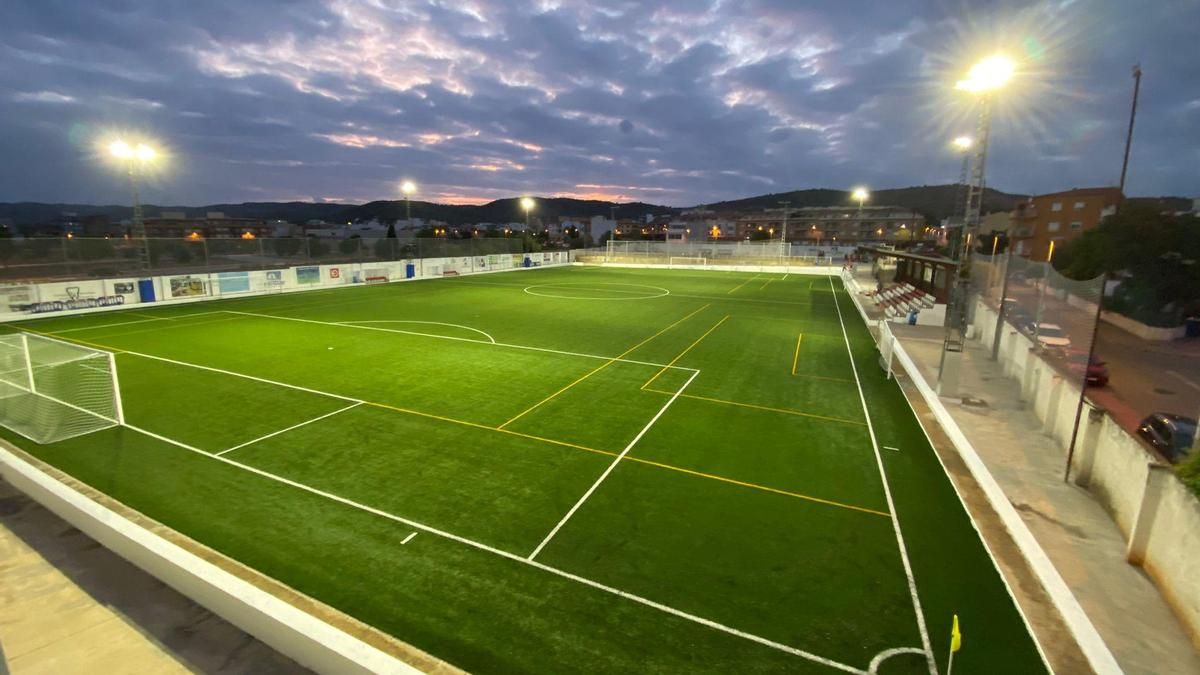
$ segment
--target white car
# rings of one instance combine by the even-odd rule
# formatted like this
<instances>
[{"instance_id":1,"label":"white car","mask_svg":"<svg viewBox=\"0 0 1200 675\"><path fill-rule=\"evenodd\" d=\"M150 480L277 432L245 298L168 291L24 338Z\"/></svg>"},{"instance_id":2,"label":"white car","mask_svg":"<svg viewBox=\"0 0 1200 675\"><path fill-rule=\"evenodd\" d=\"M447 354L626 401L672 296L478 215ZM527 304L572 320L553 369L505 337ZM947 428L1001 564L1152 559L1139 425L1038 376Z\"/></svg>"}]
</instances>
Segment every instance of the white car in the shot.
<instances>
[{"instance_id":1,"label":"white car","mask_svg":"<svg viewBox=\"0 0 1200 675\"><path fill-rule=\"evenodd\" d=\"M1065 348L1070 346L1071 342L1062 327L1056 324L1046 323L1034 324L1034 333L1037 337L1038 342L1044 347Z\"/></svg>"}]
</instances>

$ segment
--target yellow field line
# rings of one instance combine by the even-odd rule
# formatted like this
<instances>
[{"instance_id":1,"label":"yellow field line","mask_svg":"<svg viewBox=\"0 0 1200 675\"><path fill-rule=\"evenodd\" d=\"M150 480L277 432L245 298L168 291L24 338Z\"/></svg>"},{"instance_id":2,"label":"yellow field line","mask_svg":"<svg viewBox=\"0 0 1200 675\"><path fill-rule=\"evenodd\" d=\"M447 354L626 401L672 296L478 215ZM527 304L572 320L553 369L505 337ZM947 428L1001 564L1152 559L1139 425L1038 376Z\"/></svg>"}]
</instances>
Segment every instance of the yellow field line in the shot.
<instances>
[{"instance_id":1,"label":"yellow field line","mask_svg":"<svg viewBox=\"0 0 1200 675\"><path fill-rule=\"evenodd\" d=\"M760 405L683 393L680 397L715 403L761 410L806 417L841 423L865 426L865 422L841 418L825 416L791 409L769 407ZM649 392L666 395L674 395L675 392L669 392L652 389L645 389Z\"/></svg>"},{"instance_id":2,"label":"yellow field line","mask_svg":"<svg viewBox=\"0 0 1200 675\"><path fill-rule=\"evenodd\" d=\"M630 348L624 352L592 370L503 423L497 428L502 429L578 384L656 338L710 306L709 303L692 312Z\"/></svg>"},{"instance_id":3,"label":"yellow field line","mask_svg":"<svg viewBox=\"0 0 1200 675\"><path fill-rule=\"evenodd\" d=\"M651 384L664 372L670 368L692 349L702 341L726 320L731 317L727 315L721 319L676 357L659 371L649 380L639 388L644 390Z\"/></svg>"},{"instance_id":4,"label":"yellow field line","mask_svg":"<svg viewBox=\"0 0 1200 675\"><path fill-rule=\"evenodd\" d=\"M756 274L754 276L746 280L737 286L727 291L727 294L731 294L735 291L741 288L760 275Z\"/></svg>"},{"instance_id":5,"label":"yellow field line","mask_svg":"<svg viewBox=\"0 0 1200 675\"><path fill-rule=\"evenodd\" d=\"M761 485L654 461L626 455L625 460L712 480L815 502L837 507L887 517L891 517L888 513ZM376 402L364 401L364 405L435 419L443 421L507 434L546 443L613 457L618 457L619 453L598 449L567 442L451 418L436 415Z\"/></svg>"},{"instance_id":6,"label":"yellow field line","mask_svg":"<svg viewBox=\"0 0 1200 675\"><path fill-rule=\"evenodd\" d=\"M125 353L125 350L120 349L100 344L69 337L56 335L52 333L40 331L26 327L13 327L18 330L35 334L50 338L76 343L116 353Z\"/></svg>"},{"instance_id":7,"label":"yellow field line","mask_svg":"<svg viewBox=\"0 0 1200 675\"><path fill-rule=\"evenodd\" d=\"M802 338L804 333L799 333L796 344L791 373L793 376L796 375L796 370L798 363L798 356Z\"/></svg>"},{"instance_id":8,"label":"yellow field line","mask_svg":"<svg viewBox=\"0 0 1200 675\"><path fill-rule=\"evenodd\" d=\"M625 460L641 463L687 474L728 483L823 504L885 517L890 517L889 513L811 496L729 478L648 460L626 455Z\"/></svg>"}]
</instances>

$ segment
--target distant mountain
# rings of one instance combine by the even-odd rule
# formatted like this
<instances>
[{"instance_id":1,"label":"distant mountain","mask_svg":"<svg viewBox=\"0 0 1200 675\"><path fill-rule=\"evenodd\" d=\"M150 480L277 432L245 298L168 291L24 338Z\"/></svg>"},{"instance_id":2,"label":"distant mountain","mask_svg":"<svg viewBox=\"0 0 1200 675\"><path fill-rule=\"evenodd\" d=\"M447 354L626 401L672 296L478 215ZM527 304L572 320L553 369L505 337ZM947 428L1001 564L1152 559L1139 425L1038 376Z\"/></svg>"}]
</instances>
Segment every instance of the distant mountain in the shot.
<instances>
[{"instance_id":1,"label":"distant mountain","mask_svg":"<svg viewBox=\"0 0 1200 675\"><path fill-rule=\"evenodd\" d=\"M401 200L387 200L358 205L297 202L252 202L237 204L217 204L195 207L145 205L147 217L157 216L163 211L183 211L192 216L214 211L233 217L277 219L300 223L316 219L332 222L371 220L391 221L405 217L405 203ZM492 201L481 205L454 205L417 201L411 203L412 215L417 218L443 221L452 225L519 222L525 219L517 198ZM868 204L906 207L922 212L932 223L953 215L961 185L925 185L873 191ZM683 209L638 202L617 204L605 201L558 198L539 198L533 215L540 218L609 216L615 206L617 218L640 218L646 214L665 215L677 213ZM789 201L792 207L849 205L853 203L848 191L827 189L804 189L702 205L707 209L727 213L778 208L780 201ZM129 219L131 207L110 205L22 203L0 203L0 219L8 219L18 225L52 222L68 212L83 216L103 214L114 220ZM1007 193L988 188L985 192L982 212L1009 211L1027 196ZM1190 202L1181 198L1136 198L1142 201L1169 204L1176 210L1190 209Z\"/></svg>"},{"instance_id":2,"label":"distant mountain","mask_svg":"<svg viewBox=\"0 0 1200 675\"><path fill-rule=\"evenodd\" d=\"M221 212L230 217L259 218L269 220L284 220L299 223L312 219L330 219L347 210L349 205L341 204L296 202L249 202L238 204L216 204L196 207L143 205L145 217L157 217L164 211L181 211L191 215L202 215L208 212ZM18 202L14 203L0 203L0 219L8 219L18 225L52 222L67 214L74 214L81 218L93 215L104 215L115 221L132 218L131 206L74 204L58 203Z\"/></svg>"},{"instance_id":3,"label":"distant mountain","mask_svg":"<svg viewBox=\"0 0 1200 675\"><path fill-rule=\"evenodd\" d=\"M872 191L868 204L907 207L922 213L932 222L937 222L954 214L958 201L962 199L963 186L950 184L876 190ZM756 210L780 207L779 202L788 200L790 207L825 207L842 206L854 204L849 191L826 189L809 189L782 193L776 193L730 201L704 205L704 207L718 212ZM1028 197L1023 195L1005 193L991 188L985 188L982 213L1012 210L1017 203Z\"/></svg>"},{"instance_id":4,"label":"distant mountain","mask_svg":"<svg viewBox=\"0 0 1200 675\"><path fill-rule=\"evenodd\" d=\"M482 205L449 205L418 201L411 202L413 217L429 220L439 220L454 225L481 223L494 223L498 224L523 221L525 217L518 198L496 200ZM646 214L672 214L678 212L675 208L636 202L619 204L605 201L562 198L536 198L536 207L531 214L534 218L555 219L561 216L585 218L598 215L609 217L614 206L618 218L639 218ZM389 201L372 202L347 209L341 215L344 220L369 220L377 217L381 222L405 218L405 204L403 200Z\"/></svg>"}]
</instances>

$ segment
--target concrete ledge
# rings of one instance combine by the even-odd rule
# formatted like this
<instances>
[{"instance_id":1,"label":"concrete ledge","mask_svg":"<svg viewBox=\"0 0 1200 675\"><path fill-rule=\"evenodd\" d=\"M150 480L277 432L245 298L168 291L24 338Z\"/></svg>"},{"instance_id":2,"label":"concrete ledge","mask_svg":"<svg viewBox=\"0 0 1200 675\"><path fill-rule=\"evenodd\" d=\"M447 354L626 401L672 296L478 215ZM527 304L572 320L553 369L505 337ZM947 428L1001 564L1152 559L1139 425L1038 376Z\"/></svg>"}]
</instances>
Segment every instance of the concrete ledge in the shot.
<instances>
[{"instance_id":1,"label":"concrete ledge","mask_svg":"<svg viewBox=\"0 0 1200 675\"><path fill-rule=\"evenodd\" d=\"M1152 341L1170 341L1184 337L1186 332L1186 326L1168 327L1158 327L1150 326L1115 312L1105 311L1100 314L1101 320L1125 330L1145 340Z\"/></svg>"},{"instance_id":2,"label":"concrete ledge","mask_svg":"<svg viewBox=\"0 0 1200 675\"><path fill-rule=\"evenodd\" d=\"M917 365L898 340L894 340L893 356L909 374L911 379L985 496L1061 616L1092 669L1099 675L1118 675L1124 672L1052 562L1036 540L1002 489L933 389L925 380ZM846 288L861 316L866 320L866 314L853 290Z\"/></svg>"},{"instance_id":3,"label":"concrete ledge","mask_svg":"<svg viewBox=\"0 0 1200 675\"><path fill-rule=\"evenodd\" d=\"M341 674L451 672L455 669L414 649L408 648L421 669L301 609L137 523L53 475L41 463L6 442L0 441L0 472L8 482L110 550L300 664L320 673Z\"/></svg>"}]
</instances>

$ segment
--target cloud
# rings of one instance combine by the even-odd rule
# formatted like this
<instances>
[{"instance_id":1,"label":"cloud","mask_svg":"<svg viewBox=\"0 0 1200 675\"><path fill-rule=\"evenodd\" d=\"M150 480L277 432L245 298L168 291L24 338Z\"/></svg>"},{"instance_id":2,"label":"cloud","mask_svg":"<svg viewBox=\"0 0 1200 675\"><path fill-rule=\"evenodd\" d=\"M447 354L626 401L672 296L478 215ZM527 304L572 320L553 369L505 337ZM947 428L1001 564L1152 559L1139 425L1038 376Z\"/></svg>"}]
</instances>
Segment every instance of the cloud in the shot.
<instances>
[{"instance_id":1,"label":"cloud","mask_svg":"<svg viewBox=\"0 0 1200 675\"><path fill-rule=\"evenodd\" d=\"M1141 7L1109 0L1013 0L948 14L945 3L911 0L888 3L796 3L791 0L668 0L652 3L600 0L422 2L390 3L362 0L211 0L203 3L169 0L137 6L76 0L47 0L10 7L0 32L0 88L0 144L30 160L0 166L0 200L125 201L123 181L94 151L96 139L118 133L160 139L172 159L145 187L150 202L201 203L302 195L359 200L394 198L400 176L419 181L424 198L466 203L519 194L570 194L690 205L775 190L867 184L881 187L953 181L959 168L945 141L973 128L975 111L946 85L979 45L1014 50L1025 58L1025 80L998 98L988 184L1009 191L1043 192L1116 180L1130 87L1129 66L1140 60L1146 73L1129 183L1132 194L1189 193L1200 162L1194 151L1200 127L1194 93L1200 85L1189 29L1200 22L1200 6L1178 0Z\"/></svg>"}]
</instances>

